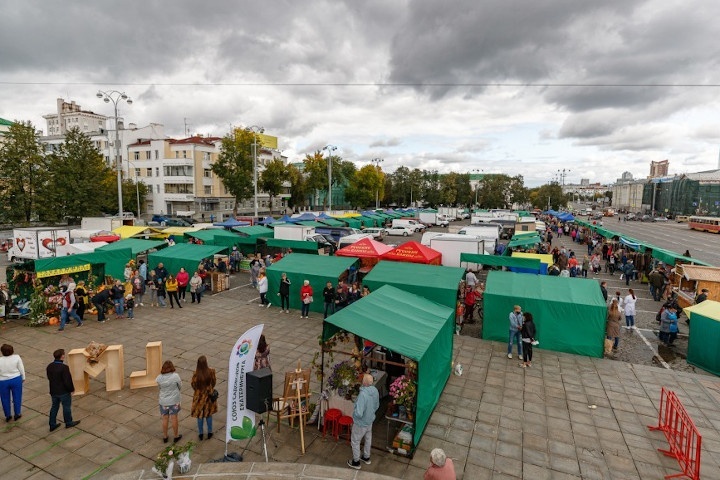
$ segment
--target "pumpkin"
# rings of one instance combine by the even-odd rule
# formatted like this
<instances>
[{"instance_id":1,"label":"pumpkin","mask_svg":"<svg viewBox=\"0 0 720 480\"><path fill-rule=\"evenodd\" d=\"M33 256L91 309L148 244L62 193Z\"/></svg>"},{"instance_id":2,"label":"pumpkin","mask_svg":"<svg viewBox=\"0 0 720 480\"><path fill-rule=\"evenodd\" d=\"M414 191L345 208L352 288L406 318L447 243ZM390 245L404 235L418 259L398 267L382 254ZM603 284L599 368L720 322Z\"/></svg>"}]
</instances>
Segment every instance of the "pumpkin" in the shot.
<instances>
[{"instance_id":1,"label":"pumpkin","mask_svg":"<svg viewBox=\"0 0 720 480\"><path fill-rule=\"evenodd\" d=\"M53 316L48 319L48 324L52 326L57 325L59 324L59 320L58 317Z\"/></svg>"}]
</instances>

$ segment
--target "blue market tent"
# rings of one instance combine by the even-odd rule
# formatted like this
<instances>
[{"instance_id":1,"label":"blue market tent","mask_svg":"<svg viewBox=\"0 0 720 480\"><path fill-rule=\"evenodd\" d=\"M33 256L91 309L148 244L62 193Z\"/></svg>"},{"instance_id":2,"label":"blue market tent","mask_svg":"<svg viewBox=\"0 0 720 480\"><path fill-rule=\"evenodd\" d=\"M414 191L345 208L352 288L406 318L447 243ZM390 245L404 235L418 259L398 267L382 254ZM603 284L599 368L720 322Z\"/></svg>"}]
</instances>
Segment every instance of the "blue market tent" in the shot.
<instances>
[{"instance_id":1,"label":"blue market tent","mask_svg":"<svg viewBox=\"0 0 720 480\"><path fill-rule=\"evenodd\" d=\"M239 221L233 218L229 218L223 222L215 223L212 225L217 226L218 226L226 228L230 228L249 225L251 223L243 221Z\"/></svg>"},{"instance_id":2,"label":"blue market tent","mask_svg":"<svg viewBox=\"0 0 720 480\"><path fill-rule=\"evenodd\" d=\"M263 225L271 224L276 222L279 220L275 220L273 217L269 216L264 219L256 223Z\"/></svg>"},{"instance_id":3,"label":"blue market tent","mask_svg":"<svg viewBox=\"0 0 720 480\"><path fill-rule=\"evenodd\" d=\"M293 218L293 221L314 221L318 218L314 214L307 212L306 212L298 216Z\"/></svg>"},{"instance_id":4,"label":"blue market tent","mask_svg":"<svg viewBox=\"0 0 720 480\"><path fill-rule=\"evenodd\" d=\"M278 222L290 223L294 223L298 220L292 218L287 215L285 215L279 219Z\"/></svg>"}]
</instances>

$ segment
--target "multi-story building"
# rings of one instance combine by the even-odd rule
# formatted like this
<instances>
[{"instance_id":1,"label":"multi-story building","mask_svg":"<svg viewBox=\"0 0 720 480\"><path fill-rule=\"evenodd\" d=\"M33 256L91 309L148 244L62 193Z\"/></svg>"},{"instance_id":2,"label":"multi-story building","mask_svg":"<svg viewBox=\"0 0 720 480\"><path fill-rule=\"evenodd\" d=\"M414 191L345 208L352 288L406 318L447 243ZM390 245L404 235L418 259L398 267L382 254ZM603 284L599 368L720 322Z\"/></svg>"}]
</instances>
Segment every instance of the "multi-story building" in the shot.
<instances>
[{"instance_id":1,"label":"multi-story building","mask_svg":"<svg viewBox=\"0 0 720 480\"><path fill-rule=\"evenodd\" d=\"M206 221L219 221L231 216L236 201L219 178L212 171L212 166L220 154L222 138L218 137L205 137L197 135L182 139L142 139L128 146L128 155L131 172L130 177L146 184L149 192L142 210L151 214L161 214L187 216ZM257 154L258 172L263 170L268 162L274 159L288 160L277 150L259 146ZM288 183L284 192L273 200L272 211L277 212L283 210L290 195ZM270 196L258 190L258 212L266 213L270 211ZM238 206L238 214L249 215L254 214L254 197L241 202Z\"/></svg>"},{"instance_id":2,"label":"multi-story building","mask_svg":"<svg viewBox=\"0 0 720 480\"><path fill-rule=\"evenodd\" d=\"M649 178L665 177L668 176L669 164L669 160L663 160L661 161L651 161L650 168L650 173Z\"/></svg>"}]
</instances>

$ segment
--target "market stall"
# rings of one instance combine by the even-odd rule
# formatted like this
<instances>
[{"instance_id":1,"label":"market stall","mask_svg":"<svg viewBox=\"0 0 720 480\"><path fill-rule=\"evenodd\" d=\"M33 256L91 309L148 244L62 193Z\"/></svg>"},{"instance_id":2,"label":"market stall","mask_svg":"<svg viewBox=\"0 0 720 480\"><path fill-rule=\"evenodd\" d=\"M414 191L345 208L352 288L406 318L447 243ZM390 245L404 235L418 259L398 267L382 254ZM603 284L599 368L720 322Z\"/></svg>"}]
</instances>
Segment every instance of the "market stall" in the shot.
<instances>
[{"instance_id":1,"label":"market stall","mask_svg":"<svg viewBox=\"0 0 720 480\"><path fill-rule=\"evenodd\" d=\"M87 274L91 273L96 277L102 279L107 275L111 276L116 279L123 279L125 266L133 257L131 250L126 248L104 251L97 250L90 253L81 253L72 255L36 260L34 267L37 278L44 278L66 274L70 274L76 279L87 279Z\"/></svg>"},{"instance_id":2,"label":"market stall","mask_svg":"<svg viewBox=\"0 0 720 480\"><path fill-rule=\"evenodd\" d=\"M523 311L532 313L538 332L539 348L601 358L603 354L607 308L596 280L537 275L525 275L509 272L491 271L488 276L484 296L484 319L482 333L482 339L508 342L509 326L508 316L514 305L520 305Z\"/></svg>"},{"instance_id":3,"label":"market stall","mask_svg":"<svg viewBox=\"0 0 720 480\"><path fill-rule=\"evenodd\" d=\"M442 255L441 253L417 242L413 241L409 241L382 255L381 259L400 262L404 262L435 265L441 265Z\"/></svg>"},{"instance_id":4,"label":"market stall","mask_svg":"<svg viewBox=\"0 0 720 480\"><path fill-rule=\"evenodd\" d=\"M689 332L687 362L720 377L720 350L718 346L720 342L720 302L707 300L699 304L689 307L683 310L692 320L692 327Z\"/></svg>"},{"instance_id":5,"label":"market stall","mask_svg":"<svg viewBox=\"0 0 720 480\"><path fill-rule=\"evenodd\" d=\"M678 302L681 307L685 308L695 304L695 297L704 289L708 290L707 298L710 300L720 301L720 267L699 266L695 265L680 264L675 266L675 272L672 281L674 288L678 295Z\"/></svg>"},{"instance_id":6,"label":"market stall","mask_svg":"<svg viewBox=\"0 0 720 480\"><path fill-rule=\"evenodd\" d=\"M112 230L112 232L118 235L123 239L132 237L149 239L150 238L166 238L166 236L161 228L148 227L144 226L133 226L125 225Z\"/></svg>"},{"instance_id":7,"label":"market stall","mask_svg":"<svg viewBox=\"0 0 720 480\"><path fill-rule=\"evenodd\" d=\"M336 256L352 257L360 259L360 264L359 273L363 275L367 274L378 261L383 254L392 250L392 247L386 245L371 238L364 238L335 252Z\"/></svg>"},{"instance_id":8,"label":"market stall","mask_svg":"<svg viewBox=\"0 0 720 480\"><path fill-rule=\"evenodd\" d=\"M336 334L345 331L397 353L415 362L417 366L416 379L416 401L408 406L414 410L414 420L407 422L399 422L391 415L386 417L387 424L409 423L412 430L412 444L403 447L411 456L420 440L430 417L439 400L451 371L454 323L454 309L441 305L429 300L388 285L380 288L367 296L329 317L323 323L322 339L327 342ZM389 443L394 441L395 433L387 439Z\"/></svg>"},{"instance_id":9,"label":"market stall","mask_svg":"<svg viewBox=\"0 0 720 480\"><path fill-rule=\"evenodd\" d=\"M297 253L293 253L285 256L266 269L269 286L269 298L271 302L280 302L276 295L279 289L281 274L285 272L291 283L290 290L290 308L299 310L301 308L300 291L304 280L309 280L314 292L313 296L314 300L310 305L310 310L318 313L323 311L323 304L322 291L328 281L336 287L338 280L345 277L349 268L356 263L357 259L344 257L325 256Z\"/></svg>"},{"instance_id":10,"label":"market stall","mask_svg":"<svg viewBox=\"0 0 720 480\"><path fill-rule=\"evenodd\" d=\"M460 258L462 268L471 268L479 265L483 266L504 267L511 271L522 273L547 274L547 265L543 265L539 259L531 258L508 257L484 254L461 253Z\"/></svg>"},{"instance_id":11,"label":"market stall","mask_svg":"<svg viewBox=\"0 0 720 480\"><path fill-rule=\"evenodd\" d=\"M111 251L125 249L129 248L133 258L140 254L147 252L154 249L160 249L166 247L167 243L162 240L148 240L132 238L129 238L108 244L96 250L101 251Z\"/></svg>"},{"instance_id":12,"label":"market stall","mask_svg":"<svg viewBox=\"0 0 720 480\"><path fill-rule=\"evenodd\" d=\"M199 264L203 259L210 258L215 254L227 249L222 246L187 244L178 244L153 253L148 256L148 269L151 270L157 267L158 263L163 263L165 268L174 275L183 267L187 271L191 274L196 271Z\"/></svg>"},{"instance_id":13,"label":"market stall","mask_svg":"<svg viewBox=\"0 0 720 480\"><path fill-rule=\"evenodd\" d=\"M297 253L313 254L316 255L325 254L325 248L321 245L313 241L291 240L259 237L257 240L257 251L265 255L268 254L282 253L284 255L291 251Z\"/></svg>"},{"instance_id":14,"label":"market stall","mask_svg":"<svg viewBox=\"0 0 720 480\"><path fill-rule=\"evenodd\" d=\"M185 233L187 236L202 241L202 245L220 246L224 247L225 253L229 253L233 246L237 246L241 244L240 236L238 234L222 229L207 229Z\"/></svg>"},{"instance_id":15,"label":"market stall","mask_svg":"<svg viewBox=\"0 0 720 480\"><path fill-rule=\"evenodd\" d=\"M416 264L381 260L363 280L363 285L367 285L372 292L386 285L391 285L397 288L422 297L437 303L454 309L456 305L458 285L463 278L465 272L464 268Z\"/></svg>"}]
</instances>

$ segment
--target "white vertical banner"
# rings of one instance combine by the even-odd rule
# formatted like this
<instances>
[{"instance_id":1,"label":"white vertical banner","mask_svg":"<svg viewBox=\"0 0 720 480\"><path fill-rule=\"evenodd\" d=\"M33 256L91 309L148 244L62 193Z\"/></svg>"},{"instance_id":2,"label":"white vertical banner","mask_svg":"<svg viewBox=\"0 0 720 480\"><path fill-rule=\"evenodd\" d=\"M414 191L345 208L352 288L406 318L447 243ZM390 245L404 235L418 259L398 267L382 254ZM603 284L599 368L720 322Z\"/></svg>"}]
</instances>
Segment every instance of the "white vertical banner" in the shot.
<instances>
[{"instance_id":1,"label":"white vertical banner","mask_svg":"<svg viewBox=\"0 0 720 480\"><path fill-rule=\"evenodd\" d=\"M261 324L251 328L239 337L232 350L229 361L227 405L226 438L226 444L232 440L239 440L251 438L255 435L255 413L247 409L247 402L246 373L254 370L254 361L258 343L265 324Z\"/></svg>"}]
</instances>

